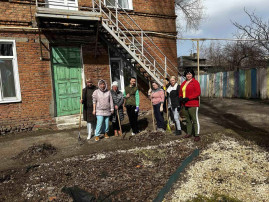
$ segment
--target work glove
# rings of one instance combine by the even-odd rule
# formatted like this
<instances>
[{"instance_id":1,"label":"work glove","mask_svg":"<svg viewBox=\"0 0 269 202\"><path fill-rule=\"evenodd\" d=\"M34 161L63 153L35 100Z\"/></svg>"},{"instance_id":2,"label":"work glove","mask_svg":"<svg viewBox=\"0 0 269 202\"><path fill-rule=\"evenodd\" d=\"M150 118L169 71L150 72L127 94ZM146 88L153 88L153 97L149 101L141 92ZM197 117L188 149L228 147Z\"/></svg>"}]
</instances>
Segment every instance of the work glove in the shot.
<instances>
[{"instance_id":1,"label":"work glove","mask_svg":"<svg viewBox=\"0 0 269 202\"><path fill-rule=\"evenodd\" d=\"M135 110L136 113L140 112L139 111L139 107L137 106Z\"/></svg>"},{"instance_id":2,"label":"work glove","mask_svg":"<svg viewBox=\"0 0 269 202\"><path fill-rule=\"evenodd\" d=\"M189 101L189 98L186 97L185 99L184 97L182 101L185 103Z\"/></svg>"},{"instance_id":3,"label":"work glove","mask_svg":"<svg viewBox=\"0 0 269 202\"><path fill-rule=\"evenodd\" d=\"M163 112L163 105L161 105L160 108L160 112Z\"/></svg>"}]
</instances>

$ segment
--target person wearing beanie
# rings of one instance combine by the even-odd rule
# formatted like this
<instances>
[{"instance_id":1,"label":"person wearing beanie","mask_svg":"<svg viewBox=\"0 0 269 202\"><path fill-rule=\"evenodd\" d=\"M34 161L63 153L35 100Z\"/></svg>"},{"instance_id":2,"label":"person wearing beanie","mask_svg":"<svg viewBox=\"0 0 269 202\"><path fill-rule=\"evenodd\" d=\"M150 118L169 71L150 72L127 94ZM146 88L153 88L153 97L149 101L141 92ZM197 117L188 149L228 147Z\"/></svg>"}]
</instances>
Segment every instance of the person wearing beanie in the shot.
<instances>
[{"instance_id":1,"label":"person wearing beanie","mask_svg":"<svg viewBox=\"0 0 269 202\"><path fill-rule=\"evenodd\" d=\"M129 118L130 123L132 130L132 135L139 133L137 121L138 117L139 107L139 91L137 87L136 86L136 79L135 77L131 77L130 81L130 85L126 87L125 88L124 95L123 93L125 100L125 105L127 110L127 114Z\"/></svg>"},{"instance_id":2,"label":"person wearing beanie","mask_svg":"<svg viewBox=\"0 0 269 202\"><path fill-rule=\"evenodd\" d=\"M91 78L88 78L86 81L86 87L83 89L82 94L82 98L81 102L83 105L83 120L87 122L87 129L88 135L87 140L91 139L92 135L93 133L94 135L96 124L96 117L92 114L93 110L93 106L92 97L93 92L97 89L95 85L94 86Z\"/></svg>"},{"instance_id":3,"label":"person wearing beanie","mask_svg":"<svg viewBox=\"0 0 269 202\"><path fill-rule=\"evenodd\" d=\"M182 103L183 108L182 112L186 119L187 125L187 134L183 137L188 138L192 137L192 128L194 127L195 132L194 135L194 141L199 141L200 139L199 132L200 134L200 126L198 117L199 101L199 97L201 93L200 86L199 82L195 79L195 75L194 71L190 68L187 68L184 73L184 77L186 77L186 79L182 84L180 89L179 98Z\"/></svg>"},{"instance_id":4,"label":"person wearing beanie","mask_svg":"<svg viewBox=\"0 0 269 202\"><path fill-rule=\"evenodd\" d=\"M119 119L118 121L117 111L119 114L120 121L123 121L124 118L123 107L124 100L122 92L121 93L118 89L118 82L116 81L115 80L112 84L112 88L110 92L111 92L112 97L114 105L114 112L116 112L112 114L110 118L112 123L112 125L114 132L114 136L122 136L119 125Z\"/></svg>"},{"instance_id":5,"label":"person wearing beanie","mask_svg":"<svg viewBox=\"0 0 269 202\"><path fill-rule=\"evenodd\" d=\"M98 83L98 89L94 91L93 96L92 94L93 104L93 114L96 115L97 121L95 133L95 141L99 141L99 137L101 133L102 129L103 124L104 125L105 133L104 137L107 138L105 139L109 138L108 134L109 130L109 117L114 113L114 109L113 100L111 95L111 91L107 90L107 85L105 81L101 79Z\"/></svg>"}]
</instances>

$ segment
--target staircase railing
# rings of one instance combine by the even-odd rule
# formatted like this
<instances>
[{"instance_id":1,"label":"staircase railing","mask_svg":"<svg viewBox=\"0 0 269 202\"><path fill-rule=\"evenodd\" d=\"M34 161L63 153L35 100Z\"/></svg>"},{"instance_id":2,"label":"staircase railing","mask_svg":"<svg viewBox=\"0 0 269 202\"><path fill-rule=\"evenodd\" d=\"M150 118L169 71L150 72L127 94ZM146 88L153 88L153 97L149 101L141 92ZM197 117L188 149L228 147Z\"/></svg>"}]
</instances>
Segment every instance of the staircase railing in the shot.
<instances>
[{"instance_id":1,"label":"staircase railing","mask_svg":"<svg viewBox=\"0 0 269 202\"><path fill-rule=\"evenodd\" d=\"M107 4L111 4L109 0L106 0L106 5L104 0L93 0L93 3L98 9L104 15L104 19L108 19L116 28L116 32L118 33L118 37L124 36L128 42L132 44L132 48L143 56L144 61L146 61L154 67L154 72L158 72L163 77L169 76L168 70L174 74L178 75L178 69L164 53L160 49L146 33L142 29L128 13L119 5L117 0L115 1L116 5L113 10L108 8ZM119 13L118 7L125 15L125 17L120 11ZM160 69L164 71L164 73L160 73ZM113 22L112 16L115 20ZM135 36L131 33L135 33ZM132 26L130 22L132 22ZM126 24L128 27L127 29Z\"/></svg>"}]
</instances>

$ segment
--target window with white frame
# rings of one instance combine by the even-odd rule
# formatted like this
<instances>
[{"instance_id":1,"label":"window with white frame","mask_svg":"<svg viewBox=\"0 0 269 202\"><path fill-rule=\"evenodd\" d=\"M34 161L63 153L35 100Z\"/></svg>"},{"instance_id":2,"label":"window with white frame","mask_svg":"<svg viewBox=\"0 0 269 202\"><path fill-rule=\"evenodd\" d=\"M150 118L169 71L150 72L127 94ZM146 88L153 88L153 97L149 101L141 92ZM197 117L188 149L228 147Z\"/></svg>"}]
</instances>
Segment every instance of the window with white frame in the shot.
<instances>
[{"instance_id":1,"label":"window with white frame","mask_svg":"<svg viewBox=\"0 0 269 202\"><path fill-rule=\"evenodd\" d=\"M112 7L115 8L117 7L119 9L124 9L131 10L133 9L132 0L105 0L105 2L108 7Z\"/></svg>"},{"instance_id":2,"label":"window with white frame","mask_svg":"<svg viewBox=\"0 0 269 202\"><path fill-rule=\"evenodd\" d=\"M19 80L18 69L16 50L15 40L1 40L0 38L0 103L4 103L15 102L21 101L21 97Z\"/></svg>"}]
</instances>

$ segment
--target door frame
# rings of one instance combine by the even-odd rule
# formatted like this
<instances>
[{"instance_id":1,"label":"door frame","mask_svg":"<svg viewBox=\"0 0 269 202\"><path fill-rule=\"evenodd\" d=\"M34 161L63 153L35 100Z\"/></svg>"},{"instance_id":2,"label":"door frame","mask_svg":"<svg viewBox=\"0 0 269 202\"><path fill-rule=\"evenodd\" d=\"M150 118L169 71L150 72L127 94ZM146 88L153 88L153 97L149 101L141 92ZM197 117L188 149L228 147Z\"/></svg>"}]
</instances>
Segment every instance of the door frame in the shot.
<instances>
[{"instance_id":1,"label":"door frame","mask_svg":"<svg viewBox=\"0 0 269 202\"><path fill-rule=\"evenodd\" d=\"M62 116L57 116L57 105L56 94L56 90L54 78L54 72L53 61L52 48L55 47L76 47L80 48L80 52L81 70L82 87L81 91L84 87L85 89L85 78L84 67L83 56L82 45L76 45L68 44L70 45L56 44L50 44L49 48L50 52L50 56L51 74L52 84L53 90L52 88L53 96L53 104L54 108L53 113L54 113L54 117L60 117Z\"/></svg>"}]
</instances>

